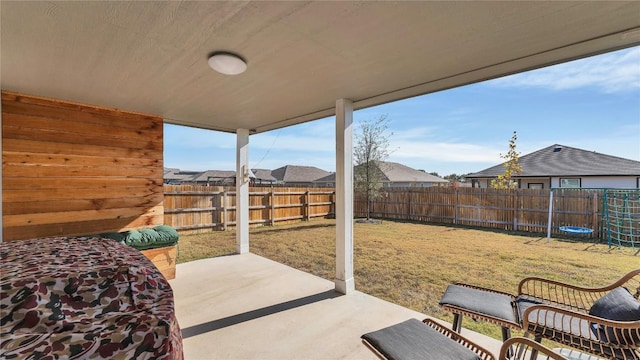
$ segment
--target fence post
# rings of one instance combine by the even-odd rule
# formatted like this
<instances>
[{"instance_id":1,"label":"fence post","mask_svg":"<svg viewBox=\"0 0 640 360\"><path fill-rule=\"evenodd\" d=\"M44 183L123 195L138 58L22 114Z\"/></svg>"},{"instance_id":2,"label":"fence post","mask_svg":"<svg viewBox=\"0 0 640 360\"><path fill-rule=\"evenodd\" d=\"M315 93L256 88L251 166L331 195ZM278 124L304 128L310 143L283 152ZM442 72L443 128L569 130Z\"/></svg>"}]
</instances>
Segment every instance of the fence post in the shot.
<instances>
[{"instance_id":1,"label":"fence post","mask_svg":"<svg viewBox=\"0 0 640 360\"><path fill-rule=\"evenodd\" d=\"M217 208L221 201L219 194L215 195L211 198L211 203L212 207ZM219 215L219 211L217 209L213 209L211 212L211 222L214 223L218 223L219 218L218 213Z\"/></svg>"},{"instance_id":2,"label":"fence post","mask_svg":"<svg viewBox=\"0 0 640 360\"><path fill-rule=\"evenodd\" d=\"M411 220L411 196L412 192L410 187L408 190L408 198L407 215L407 219L410 220Z\"/></svg>"},{"instance_id":3,"label":"fence post","mask_svg":"<svg viewBox=\"0 0 640 360\"><path fill-rule=\"evenodd\" d=\"M310 212L311 208L310 201L310 192L308 189L305 193L306 208L305 213L306 211L306 220L309 221L310 221L311 216Z\"/></svg>"},{"instance_id":4,"label":"fence post","mask_svg":"<svg viewBox=\"0 0 640 360\"><path fill-rule=\"evenodd\" d=\"M478 220L482 220L482 212L481 208L482 202L482 188L478 188L478 190L476 193L477 206L476 213L477 213L476 218Z\"/></svg>"},{"instance_id":5,"label":"fence post","mask_svg":"<svg viewBox=\"0 0 640 360\"><path fill-rule=\"evenodd\" d=\"M513 203L513 231L518 231L518 198L519 190L514 190Z\"/></svg>"},{"instance_id":6,"label":"fence post","mask_svg":"<svg viewBox=\"0 0 640 360\"><path fill-rule=\"evenodd\" d=\"M594 192L592 195L592 224L591 229L592 227L593 231L590 236L593 237L595 233L596 238L599 238L599 230L598 213L599 215L598 208L598 198L597 193Z\"/></svg>"},{"instance_id":7,"label":"fence post","mask_svg":"<svg viewBox=\"0 0 640 360\"><path fill-rule=\"evenodd\" d=\"M457 189L454 189L455 198L454 207L454 217L453 221L454 225L457 225L458 216L459 206L459 193Z\"/></svg>"},{"instance_id":8,"label":"fence post","mask_svg":"<svg viewBox=\"0 0 640 360\"><path fill-rule=\"evenodd\" d=\"M553 209L553 189L550 189L549 200L548 216L547 233L547 243L549 243L550 242L552 226L552 222L553 218L552 219Z\"/></svg>"},{"instance_id":9,"label":"fence post","mask_svg":"<svg viewBox=\"0 0 640 360\"><path fill-rule=\"evenodd\" d=\"M329 195L330 206L329 211L329 218L333 217L334 219L335 217L335 191ZM332 214L334 215L331 215Z\"/></svg>"},{"instance_id":10,"label":"fence post","mask_svg":"<svg viewBox=\"0 0 640 360\"><path fill-rule=\"evenodd\" d=\"M272 185L270 194L271 202L270 220L271 226L274 226L275 224L275 192L273 187Z\"/></svg>"},{"instance_id":11,"label":"fence post","mask_svg":"<svg viewBox=\"0 0 640 360\"><path fill-rule=\"evenodd\" d=\"M223 230L226 231L227 229L227 206L228 202L227 201L227 191L223 191L223 209L222 222Z\"/></svg>"}]
</instances>

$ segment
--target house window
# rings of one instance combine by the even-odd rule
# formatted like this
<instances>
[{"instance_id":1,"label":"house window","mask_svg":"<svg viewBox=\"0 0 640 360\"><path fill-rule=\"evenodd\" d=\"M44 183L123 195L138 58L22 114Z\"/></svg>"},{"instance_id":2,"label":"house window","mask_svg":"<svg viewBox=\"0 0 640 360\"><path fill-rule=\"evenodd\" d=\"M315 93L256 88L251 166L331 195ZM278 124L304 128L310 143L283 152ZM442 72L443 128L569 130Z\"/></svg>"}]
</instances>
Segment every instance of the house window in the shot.
<instances>
[{"instance_id":1,"label":"house window","mask_svg":"<svg viewBox=\"0 0 640 360\"><path fill-rule=\"evenodd\" d=\"M580 178L560 178L560 187L563 188L579 188L581 187L581 183Z\"/></svg>"},{"instance_id":2,"label":"house window","mask_svg":"<svg viewBox=\"0 0 640 360\"><path fill-rule=\"evenodd\" d=\"M531 189L542 189L544 188L543 183L528 183L528 188Z\"/></svg>"}]
</instances>

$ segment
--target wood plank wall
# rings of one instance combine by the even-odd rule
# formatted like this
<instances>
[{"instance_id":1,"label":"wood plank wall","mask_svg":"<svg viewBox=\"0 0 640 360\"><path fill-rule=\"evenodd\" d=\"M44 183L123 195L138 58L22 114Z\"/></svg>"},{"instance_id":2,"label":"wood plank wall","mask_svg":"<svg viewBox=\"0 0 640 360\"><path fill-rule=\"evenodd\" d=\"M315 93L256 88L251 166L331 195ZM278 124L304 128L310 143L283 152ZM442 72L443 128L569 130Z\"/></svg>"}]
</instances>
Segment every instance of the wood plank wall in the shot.
<instances>
[{"instance_id":1,"label":"wood plank wall","mask_svg":"<svg viewBox=\"0 0 640 360\"><path fill-rule=\"evenodd\" d=\"M163 223L163 119L158 117L2 91L3 240L7 241L49 236L83 235L111 231L121 231L155 226Z\"/></svg>"}]
</instances>

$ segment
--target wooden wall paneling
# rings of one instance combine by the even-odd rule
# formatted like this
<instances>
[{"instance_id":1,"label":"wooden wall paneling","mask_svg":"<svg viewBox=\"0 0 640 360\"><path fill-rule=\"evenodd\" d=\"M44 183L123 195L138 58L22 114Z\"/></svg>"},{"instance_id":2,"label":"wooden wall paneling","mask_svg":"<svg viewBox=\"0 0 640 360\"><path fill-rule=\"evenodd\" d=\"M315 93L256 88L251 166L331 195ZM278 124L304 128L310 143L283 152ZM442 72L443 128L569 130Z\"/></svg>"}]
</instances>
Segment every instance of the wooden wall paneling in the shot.
<instances>
[{"instance_id":1,"label":"wooden wall paneling","mask_svg":"<svg viewBox=\"0 0 640 360\"><path fill-rule=\"evenodd\" d=\"M52 142L35 140L13 139L4 137L3 140L7 144L3 143L3 147L15 151L19 151L37 153L75 155L100 156L107 154L113 157L124 158L138 158L157 159L162 160L162 153L155 150L135 149L123 148L112 146L98 146L91 144L69 144L52 141Z\"/></svg>"},{"instance_id":2,"label":"wooden wall paneling","mask_svg":"<svg viewBox=\"0 0 640 360\"><path fill-rule=\"evenodd\" d=\"M135 187L153 187L162 186L162 182L158 180L139 178L102 177L98 178L72 177L51 177L48 182L43 182L35 178L7 178L3 185L4 190L17 190L53 189L65 189L63 188L74 189L91 187L106 188Z\"/></svg>"},{"instance_id":3,"label":"wooden wall paneling","mask_svg":"<svg viewBox=\"0 0 640 360\"><path fill-rule=\"evenodd\" d=\"M13 93L2 91L3 188L3 231L5 240L16 240L36 237L82 235L155 226L163 223L163 121L160 117Z\"/></svg>"},{"instance_id":4,"label":"wooden wall paneling","mask_svg":"<svg viewBox=\"0 0 640 360\"><path fill-rule=\"evenodd\" d=\"M46 213L63 210L68 211L94 210L124 208L150 208L162 201L156 193L145 197L121 198L114 198L110 199L106 198L80 199L40 201L19 201L6 203L4 208L5 214L10 215L41 213Z\"/></svg>"}]
</instances>

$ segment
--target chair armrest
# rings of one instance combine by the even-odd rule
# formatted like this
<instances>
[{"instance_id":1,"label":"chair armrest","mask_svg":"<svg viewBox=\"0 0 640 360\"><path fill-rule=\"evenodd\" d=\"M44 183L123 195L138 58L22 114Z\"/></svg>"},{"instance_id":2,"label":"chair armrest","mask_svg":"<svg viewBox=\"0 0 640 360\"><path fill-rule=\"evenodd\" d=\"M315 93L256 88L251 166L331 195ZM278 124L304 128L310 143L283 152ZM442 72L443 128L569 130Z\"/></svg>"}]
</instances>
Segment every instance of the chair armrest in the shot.
<instances>
[{"instance_id":1,"label":"chair armrest","mask_svg":"<svg viewBox=\"0 0 640 360\"><path fill-rule=\"evenodd\" d=\"M488 288L478 286L465 283L458 282L458 283L453 284L456 285L470 288L487 292L499 294L511 297L514 301L515 300L515 296L513 294Z\"/></svg>"},{"instance_id":2,"label":"chair armrest","mask_svg":"<svg viewBox=\"0 0 640 360\"><path fill-rule=\"evenodd\" d=\"M500 349L499 360L521 360L528 359L533 354L538 354L533 358L540 360L540 359L551 360L569 360L562 355L557 353L537 342L531 339L520 337L514 337L505 341Z\"/></svg>"},{"instance_id":3,"label":"chair armrest","mask_svg":"<svg viewBox=\"0 0 640 360\"><path fill-rule=\"evenodd\" d=\"M616 354L629 352L639 356L637 350L640 345L640 321L614 321L598 317L564 308L560 308L548 305L535 305L525 310L523 318L523 329L537 337L549 339L599 356L610 357Z\"/></svg>"},{"instance_id":4,"label":"chair armrest","mask_svg":"<svg viewBox=\"0 0 640 360\"><path fill-rule=\"evenodd\" d=\"M518 289L518 295L539 300L543 302L557 305L563 307L587 313L595 301L604 296L607 292L620 286L626 286L632 293L636 291L635 297L637 298L640 291L640 268L630 272L615 282L606 286L590 288L538 277L528 277L523 279L520 283Z\"/></svg>"}]
</instances>

